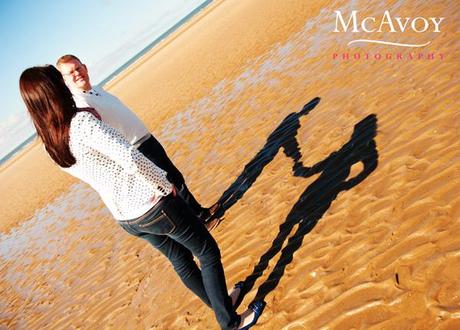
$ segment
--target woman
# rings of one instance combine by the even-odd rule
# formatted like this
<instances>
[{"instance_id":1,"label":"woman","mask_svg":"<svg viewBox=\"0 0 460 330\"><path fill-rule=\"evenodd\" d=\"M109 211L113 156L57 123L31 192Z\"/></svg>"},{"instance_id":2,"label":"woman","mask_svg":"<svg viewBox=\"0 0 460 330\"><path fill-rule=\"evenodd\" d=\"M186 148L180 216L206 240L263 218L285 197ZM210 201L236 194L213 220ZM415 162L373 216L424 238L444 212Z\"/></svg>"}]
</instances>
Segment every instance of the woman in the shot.
<instances>
[{"instance_id":1,"label":"woman","mask_svg":"<svg viewBox=\"0 0 460 330\"><path fill-rule=\"evenodd\" d=\"M49 155L63 170L91 185L100 195L106 205L121 226L129 233L146 240L167 257L185 285L213 310L221 329L248 329L257 322L265 304L260 301L253 302L245 313L239 315L234 311L241 299L242 283L237 284L232 293L228 295L219 249L214 239L182 200L176 197L174 186L167 180L165 172L147 159L128 142L121 133L101 121L97 112L93 108L78 109L60 73L55 67L50 65L42 67L35 67L25 70L20 77L20 91L38 134L42 140ZM194 261L193 254L199 259L201 270Z\"/></svg>"}]
</instances>

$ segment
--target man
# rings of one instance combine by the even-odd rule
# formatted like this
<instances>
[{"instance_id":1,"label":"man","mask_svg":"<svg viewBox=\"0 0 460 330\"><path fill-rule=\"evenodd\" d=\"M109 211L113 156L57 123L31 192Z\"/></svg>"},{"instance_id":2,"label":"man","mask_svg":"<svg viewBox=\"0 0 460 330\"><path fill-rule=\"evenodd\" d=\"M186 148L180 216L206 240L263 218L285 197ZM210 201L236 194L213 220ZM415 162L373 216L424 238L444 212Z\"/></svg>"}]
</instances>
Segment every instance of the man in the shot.
<instances>
[{"instance_id":1,"label":"man","mask_svg":"<svg viewBox=\"0 0 460 330\"><path fill-rule=\"evenodd\" d=\"M87 68L75 55L64 55L58 59L56 66L63 76L65 82L71 91L77 107L81 108L88 107L94 108L99 114L102 120L114 128L120 131L130 143L136 147L142 153L159 167L166 171L168 180L175 185L178 194L209 229L214 228L218 223L219 219L215 219L214 215L219 207L218 202L210 208L203 208L196 200L187 187L183 176L170 160L161 144L156 140L137 116L116 97L97 86L92 86L90 80Z\"/></svg>"}]
</instances>

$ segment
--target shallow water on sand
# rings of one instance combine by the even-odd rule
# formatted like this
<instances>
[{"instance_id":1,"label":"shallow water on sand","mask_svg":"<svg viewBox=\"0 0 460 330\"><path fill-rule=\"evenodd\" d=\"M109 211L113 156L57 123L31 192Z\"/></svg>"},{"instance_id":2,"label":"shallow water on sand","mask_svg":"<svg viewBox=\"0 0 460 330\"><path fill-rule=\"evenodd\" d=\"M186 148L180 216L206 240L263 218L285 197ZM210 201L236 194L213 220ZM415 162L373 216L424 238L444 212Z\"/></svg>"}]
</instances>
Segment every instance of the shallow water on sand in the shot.
<instances>
[{"instance_id":1,"label":"shallow water on sand","mask_svg":"<svg viewBox=\"0 0 460 330\"><path fill-rule=\"evenodd\" d=\"M45 260L49 260L66 253L73 243L80 241L81 237L87 234L93 230L91 225L95 225L102 218L110 217L108 210L101 207L101 201L97 193L86 185L82 184L76 184L70 188L68 192L59 197L44 208L40 210L30 219L24 222L18 227L14 228L8 233L0 233L0 253L1 257L8 261L22 261L21 256L27 255L39 258ZM69 227L75 227L80 229L80 232L70 237L65 237L64 234Z\"/></svg>"}]
</instances>

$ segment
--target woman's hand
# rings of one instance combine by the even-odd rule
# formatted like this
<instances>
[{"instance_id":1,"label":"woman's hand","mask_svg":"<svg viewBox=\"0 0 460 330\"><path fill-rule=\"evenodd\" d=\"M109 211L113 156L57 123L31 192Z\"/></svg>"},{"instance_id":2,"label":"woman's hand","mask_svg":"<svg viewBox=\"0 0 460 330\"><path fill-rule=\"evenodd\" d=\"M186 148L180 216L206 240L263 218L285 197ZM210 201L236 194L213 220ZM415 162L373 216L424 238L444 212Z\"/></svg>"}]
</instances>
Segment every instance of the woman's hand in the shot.
<instances>
[{"instance_id":1,"label":"woman's hand","mask_svg":"<svg viewBox=\"0 0 460 330\"><path fill-rule=\"evenodd\" d=\"M177 195L176 187L173 184L172 186L172 190L170 194L172 194L173 197L176 197ZM155 203L161 199L161 197L155 197L155 196L151 198L151 202L154 202Z\"/></svg>"}]
</instances>

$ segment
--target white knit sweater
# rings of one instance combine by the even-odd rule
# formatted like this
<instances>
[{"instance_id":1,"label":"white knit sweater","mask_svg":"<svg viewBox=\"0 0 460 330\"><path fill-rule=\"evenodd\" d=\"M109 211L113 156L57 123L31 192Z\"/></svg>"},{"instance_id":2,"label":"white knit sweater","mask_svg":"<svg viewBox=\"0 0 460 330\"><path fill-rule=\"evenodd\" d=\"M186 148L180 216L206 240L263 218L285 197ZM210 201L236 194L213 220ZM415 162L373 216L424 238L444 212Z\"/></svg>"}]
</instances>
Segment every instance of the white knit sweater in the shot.
<instances>
[{"instance_id":1,"label":"white knit sweater","mask_svg":"<svg viewBox=\"0 0 460 330\"><path fill-rule=\"evenodd\" d=\"M117 220L125 220L137 218L145 213L156 204L162 196L165 196L172 192L172 185L166 178L166 173L143 155L134 147L130 144L120 132L98 119L88 112L84 111L76 113L71 122L69 136L69 147L76 160L75 164L68 168L62 169L92 186L100 195L105 204Z\"/></svg>"}]
</instances>

